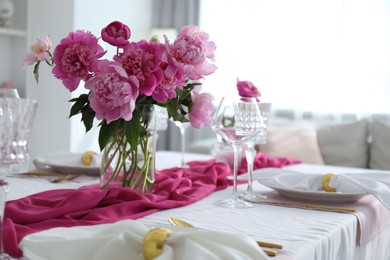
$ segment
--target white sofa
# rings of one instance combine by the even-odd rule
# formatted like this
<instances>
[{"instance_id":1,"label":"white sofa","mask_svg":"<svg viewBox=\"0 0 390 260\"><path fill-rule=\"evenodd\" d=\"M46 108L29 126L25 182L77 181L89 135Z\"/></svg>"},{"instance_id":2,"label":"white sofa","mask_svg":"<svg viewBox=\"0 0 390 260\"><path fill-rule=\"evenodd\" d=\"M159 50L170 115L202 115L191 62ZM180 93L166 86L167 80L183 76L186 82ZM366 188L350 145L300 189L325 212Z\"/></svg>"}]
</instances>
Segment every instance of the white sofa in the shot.
<instances>
[{"instance_id":1,"label":"white sofa","mask_svg":"<svg viewBox=\"0 0 390 260\"><path fill-rule=\"evenodd\" d=\"M333 165L342 166L386 170L390 170L390 119L387 117L371 116L361 119L346 123L330 123L326 124L300 123L296 123L289 125L270 125L268 132L268 143L257 148L268 155L296 158L300 160L304 163ZM218 140L214 137L206 140L202 140L194 142L190 145L189 152L204 153L212 153L211 145Z\"/></svg>"}]
</instances>

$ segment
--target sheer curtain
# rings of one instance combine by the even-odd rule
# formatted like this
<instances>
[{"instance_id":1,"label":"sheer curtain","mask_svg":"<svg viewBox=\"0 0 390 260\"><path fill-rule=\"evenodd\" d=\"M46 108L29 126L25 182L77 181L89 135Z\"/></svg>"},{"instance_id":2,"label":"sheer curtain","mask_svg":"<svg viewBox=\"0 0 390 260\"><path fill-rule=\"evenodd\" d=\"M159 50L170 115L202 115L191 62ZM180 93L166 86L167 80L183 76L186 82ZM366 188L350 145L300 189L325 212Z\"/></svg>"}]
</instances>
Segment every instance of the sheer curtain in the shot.
<instances>
[{"instance_id":1,"label":"sheer curtain","mask_svg":"<svg viewBox=\"0 0 390 260\"><path fill-rule=\"evenodd\" d=\"M199 18L200 0L154 0L152 6L152 18L153 16L152 24L154 28L174 28L178 31L182 26L192 24L199 24Z\"/></svg>"},{"instance_id":2,"label":"sheer curtain","mask_svg":"<svg viewBox=\"0 0 390 260\"><path fill-rule=\"evenodd\" d=\"M219 68L216 73L207 78L204 83L205 90L219 96L223 93L235 91L236 78L253 81L261 91L263 101L273 101L273 108L281 108L311 111L342 113L390 113L390 1L386 0L257 0L214 0L201 2L200 15L200 25L217 44L216 63Z\"/></svg>"}]
</instances>

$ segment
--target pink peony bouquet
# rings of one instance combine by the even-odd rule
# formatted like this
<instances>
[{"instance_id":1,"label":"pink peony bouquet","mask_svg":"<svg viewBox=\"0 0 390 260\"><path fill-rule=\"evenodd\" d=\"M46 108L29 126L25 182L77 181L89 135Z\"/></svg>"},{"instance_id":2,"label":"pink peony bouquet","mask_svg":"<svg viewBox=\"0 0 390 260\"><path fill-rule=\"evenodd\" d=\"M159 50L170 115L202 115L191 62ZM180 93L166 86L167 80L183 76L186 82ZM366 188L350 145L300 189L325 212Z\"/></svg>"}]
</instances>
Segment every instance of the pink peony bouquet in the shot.
<instances>
[{"instance_id":1,"label":"pink peony bouquet","mask_svg":"<svg viewBox=\"0 0 390 260\"><path fill-rule=\"evenodd\" d=\"M141 119L141 107L145 105L158 105L167 109L168 117L180 122L190 122L193 127L198 128L203 127L211 121L211 114L213 110L213 96L208 93L200 93L199 81L216 70L216 66L212 63L214 59L215 44L210 40L208 34L199 30L197 26L186 26L181 29L176 39L172 43L164 35L165 43L159 43L154 36L151 40L130 41L131 32L128 26L118 21L114 21L101 30L101 39L86 30L78 30L70 33L67 37L62 39L51 54L52 44L49 37L38 38L23 59L23 68L34 65L34 73L37 83L39 78L39 65L44 62L53 67L52 72L55 77L62 81L63 85L71 92L82 86L88 90L86 94L82 94L78 97L70 100L73 104L70 113L70 117L80 113L87 132L92 128L94 119L100 120L99 144L101 149L105 147L109 138L118 128L131 129L131 133L128 137L131 146L135 147L145 129ZM99 44L99 40L103 40L116 48L117 52L111 60L103 58L107 52ZM130 138L135 136L139 138Z\"/></svg>"}]
</instances>

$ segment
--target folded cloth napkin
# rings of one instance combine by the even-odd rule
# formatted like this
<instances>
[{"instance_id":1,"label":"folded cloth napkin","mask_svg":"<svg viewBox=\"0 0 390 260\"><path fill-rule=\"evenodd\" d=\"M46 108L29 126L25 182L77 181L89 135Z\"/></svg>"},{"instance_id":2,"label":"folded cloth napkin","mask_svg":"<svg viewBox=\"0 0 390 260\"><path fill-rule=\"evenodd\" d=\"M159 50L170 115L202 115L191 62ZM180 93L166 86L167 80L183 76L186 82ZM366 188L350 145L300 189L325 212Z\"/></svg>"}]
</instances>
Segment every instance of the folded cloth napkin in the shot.
<instances>
[{"instance_id":1,"label":"folded cloth napkin","mask_svg":"<svg viewBox=\"0 0 390 260\"><path fill-rule=\"evenodd\" d=\"M150 229L144 225L134 220L123 220L115 223L90 226L78 226L70 228L55 228L40 232L28 235L21 241L20 246L26 258L35 260L54 259L58 260L81 259L101 260L112 259L113 255L118 260L124 259L144 260L143 247L145 236ZM161 260L184 259L249 259L267 260L268 258L254 240L247 236L235 233L216 231L211 231L196 229L175 229L168 227L173 232L166 238L161 255L156 258Z\"/></svg>"},{"instance_id":2,"label":"folded cloth napkin","mask_svg":"<svg viewBox=\"0 0 390 260\"><path fill-rule=\"evenodd\" d=\"M335 192L365 194L371 194L377 198L389 211L390 209L390 173L382 172L361 172L357 173L348 173L336 174L330 177L328 185L337 191ZM267 186L305 191L323 191L323 175L319 174L306 174L288 170L276 168L264 168L253 172L253 179ZM246 178L245 174L244 176L240 176L240 178Z\"/></svg>"}]
</instances>

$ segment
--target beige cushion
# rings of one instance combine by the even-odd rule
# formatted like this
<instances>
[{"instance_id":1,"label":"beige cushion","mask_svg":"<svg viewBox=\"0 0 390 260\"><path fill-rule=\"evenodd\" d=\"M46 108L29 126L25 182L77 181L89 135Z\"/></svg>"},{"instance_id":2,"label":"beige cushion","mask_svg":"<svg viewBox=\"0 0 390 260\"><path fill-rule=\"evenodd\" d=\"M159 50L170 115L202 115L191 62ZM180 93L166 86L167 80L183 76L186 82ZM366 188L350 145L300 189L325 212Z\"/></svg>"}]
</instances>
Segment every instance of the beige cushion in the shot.
<instances>
[{"instance_id":1,"label":"beige cushion","mask_svg":"<svg viewBox=\"0 0 390 260\"><path fill-rule=\"evenodd\" d=\"M390 121L388 121L377 119L373 119L372 124L372 144L370 150L370 156L369 167L375 169L390 170Z\"/></svg>"},{"instance_id":2,"label":"beige cushion","mask_svg":"<svg viewBox=\"0 0 390 260\"><path fill-rule=\"evenodd\" d=\"M329 125L321 127L317 130L318 141L325 164L353 167L366 168L368 167L368 155L369 151L368 140L368 121L365 119L359 121L347 124Z\"/></svg>"},{"instance_id":3,"label":"beige cushion","mask_svg":"<svg viewBox=\"0 0 390 260\"><path fill-rule=\"evenodd\" d=\"M298 126L294 127L276 127L268 129L268 134L267 143L263 145L260 145L260 150L268 155L283 157L288 157L298 159L303 163L319 164L323 164L323 160L319 148L317 141L316 129L312 126Z\"/></svg>"}]
</instances>

